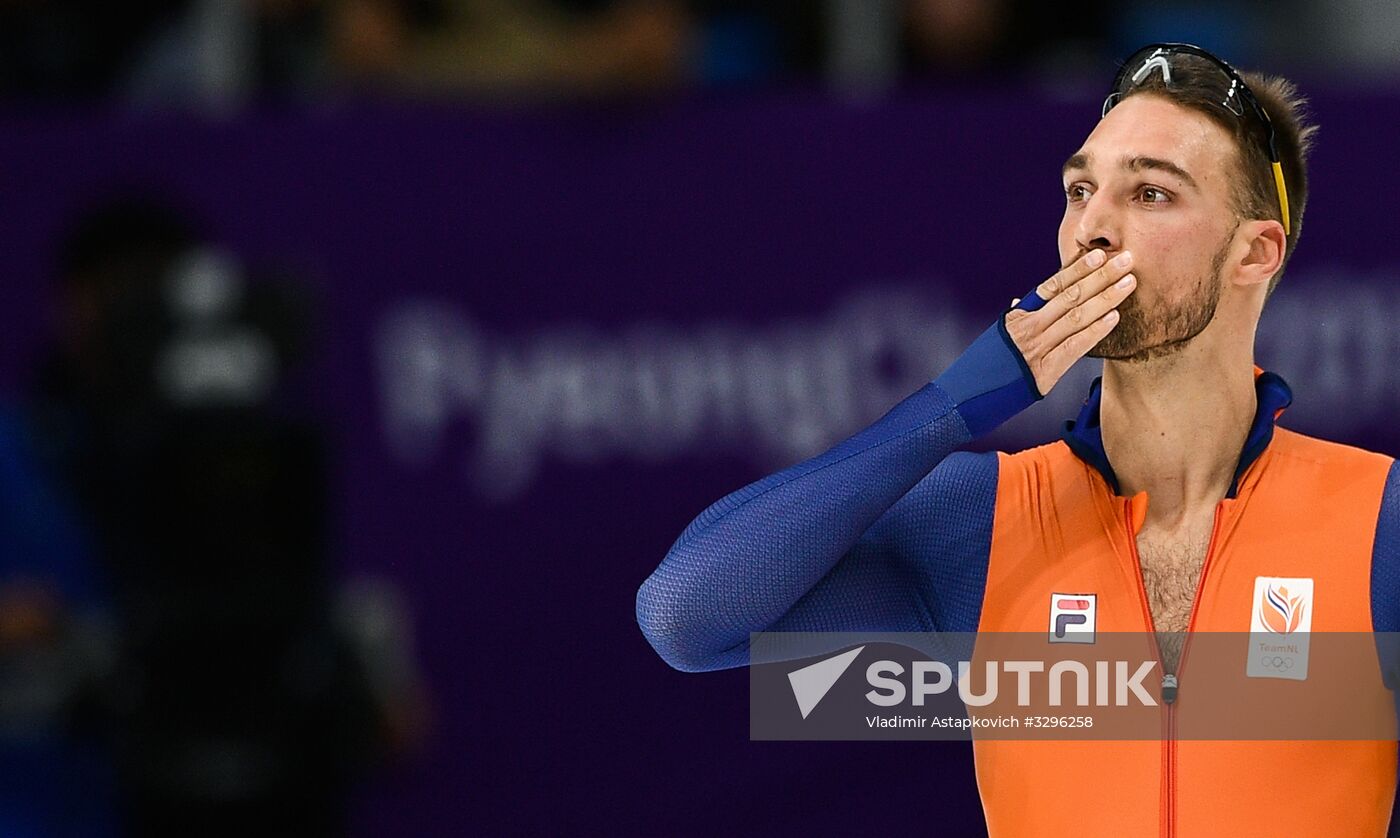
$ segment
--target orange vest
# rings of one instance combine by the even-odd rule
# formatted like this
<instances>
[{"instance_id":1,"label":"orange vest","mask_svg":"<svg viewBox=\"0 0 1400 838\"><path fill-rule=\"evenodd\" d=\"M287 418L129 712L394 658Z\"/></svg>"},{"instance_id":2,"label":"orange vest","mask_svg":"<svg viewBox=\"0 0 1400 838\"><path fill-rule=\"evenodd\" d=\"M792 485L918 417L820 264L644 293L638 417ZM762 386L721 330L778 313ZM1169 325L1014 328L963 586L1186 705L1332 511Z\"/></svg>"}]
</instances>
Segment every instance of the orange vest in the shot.
<instances>
[{"instance_id":1,"label":"orange vest","mask_svg":"<svg viewBox=\"0 0 1400 838\"><path fill-rule=\"evenodd\" d=\"M1190 666L1182 664L1179 700L1163 707L1162 741L992 741L973 738L976 775L991 838L1038 838L1059 833L1100 836L1385 836L1396 792L1396 741L1178 741L1170 734L1171 713L1190 712ZM1389 457L1275 428L1271 442L1239 478L1235 497L1220 501L1187 632L1248 632L1256 576L1314 578L1313 632L1371 632L1370 567L1377 518L1390 463ZM1045 632L1051 592L1096 592L1098 632L1149 632L1153 630L1134 537L1145 516L1147 496L1117 497L1103 476L1061 441L1013 454L1000 454L995 516L979 632Z\"/></svg>"}]
</instances>

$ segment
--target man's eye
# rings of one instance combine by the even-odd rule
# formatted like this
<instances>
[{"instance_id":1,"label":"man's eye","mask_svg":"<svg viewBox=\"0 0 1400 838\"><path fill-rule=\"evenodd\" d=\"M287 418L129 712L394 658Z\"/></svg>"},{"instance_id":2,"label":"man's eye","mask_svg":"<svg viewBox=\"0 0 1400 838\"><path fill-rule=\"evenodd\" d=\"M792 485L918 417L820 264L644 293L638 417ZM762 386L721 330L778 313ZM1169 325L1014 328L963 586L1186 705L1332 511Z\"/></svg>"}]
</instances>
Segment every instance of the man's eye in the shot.
<instances>
[{"instance_id":1,"label":"man's eye","mask_svg":"<svg viewBox=\"0 0 1400 838\"><path fill-rule=\"evenodd\" d=\"M1068 200L1072 202L1083 201L1087 196L1087 189L1081 184L1073 184L1066 188L1065 193Z\"/></svg>"},{"instance_id":2,"label":"man's eye","mask_svg":"<svg viewBox=\"0 0 1400 838\"><path fill-rule=\"evenodd\" d=\"M1139 189L1139 195L1142 200L1147 203L1166 203L1171 197L1164 191L1155 187L1147 186Z\"/></svg>"}]
</instances>

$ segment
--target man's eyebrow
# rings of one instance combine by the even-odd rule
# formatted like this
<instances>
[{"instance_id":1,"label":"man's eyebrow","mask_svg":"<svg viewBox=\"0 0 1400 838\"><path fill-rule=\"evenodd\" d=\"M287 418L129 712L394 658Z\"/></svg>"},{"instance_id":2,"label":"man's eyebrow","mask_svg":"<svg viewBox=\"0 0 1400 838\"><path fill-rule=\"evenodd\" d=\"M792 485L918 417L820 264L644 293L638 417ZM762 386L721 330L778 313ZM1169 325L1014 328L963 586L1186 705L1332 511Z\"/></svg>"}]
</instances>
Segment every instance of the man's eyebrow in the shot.
<instances>
[{"instance_id":1,"label":"man's eyebrow","mask_svg":"<svg viewBox=\"0 0 1400 838\"><path fill-rule=\"evenodd\" d=\"M1162 171L1173 175L1194 188L1200 188L1192 175L1179 165L1167 160L1139 155L1123 158L1122 163L1123 168L1136 172L1146 170ZM1078 152L1071 156L1062 166L1062 175L1075 170L1086 170L1090 168L1091 157L1086 152Z\"/></svg>"},{"instance_id":2,"label":"man's eyebrow","mask_svg":"<svg viewBox=\"0 0 1400 838\"><path fill-rule=\"evenodd\" d=\"M1154 170L1166 172L1173 175L1194 188L1199 188L1194 178L1185 169L1170 161L1149 157L1138 156L1123 159L1123 166L1131 171Z\"/></svg>"}]
</instances>

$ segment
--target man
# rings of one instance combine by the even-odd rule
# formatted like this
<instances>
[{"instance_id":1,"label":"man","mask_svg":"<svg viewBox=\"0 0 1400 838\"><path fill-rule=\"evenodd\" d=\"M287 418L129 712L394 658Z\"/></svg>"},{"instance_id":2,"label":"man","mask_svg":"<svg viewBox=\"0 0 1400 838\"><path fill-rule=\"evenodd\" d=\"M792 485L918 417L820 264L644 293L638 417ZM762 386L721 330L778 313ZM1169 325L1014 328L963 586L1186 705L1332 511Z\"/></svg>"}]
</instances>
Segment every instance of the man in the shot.
<instances>
[{"instance_id":1,"label":"man","mask_svg":"<svg viewBox=\"0 0 1400 838\"><path fill-rule=\"evenodd\" d=\"M1261 591L1307 613L1316 632L1394 631L1400 627L1400 573L1400 478L1389 457L1304 436L1273 425L1292 395L1282 378L1252 365L1253 339L1260 314L1298 240L1307 198L1306 157L1311 135L1292 84L1235 70L1197 47L1172 44L1146 47L1125 62L1096 128L1064 167L1066 206L1058 241L1063 267L994 324L947 371L867 428L824 454L740 489L699 514L638 593L637 617L647 638L668 663L687 672L746 665L750 631L977 631L1045 633L1052 593L1093 594L1099 632L1161 632L1163 735L1160 741L973 742L977 777L991 836L1045 836L1077 822L1096 835L1255 835L1264 821L1307 835L1383 835L1395 800L1395 741L1193 741L1174 737L1169 721L1190 708L1193 682L1176 639L1197 632L1248 632ZM1105 359L1103 374L1061 440L1014 454L954 452L1039 399L1084 354Z\"/></svg>"}]
</instances>

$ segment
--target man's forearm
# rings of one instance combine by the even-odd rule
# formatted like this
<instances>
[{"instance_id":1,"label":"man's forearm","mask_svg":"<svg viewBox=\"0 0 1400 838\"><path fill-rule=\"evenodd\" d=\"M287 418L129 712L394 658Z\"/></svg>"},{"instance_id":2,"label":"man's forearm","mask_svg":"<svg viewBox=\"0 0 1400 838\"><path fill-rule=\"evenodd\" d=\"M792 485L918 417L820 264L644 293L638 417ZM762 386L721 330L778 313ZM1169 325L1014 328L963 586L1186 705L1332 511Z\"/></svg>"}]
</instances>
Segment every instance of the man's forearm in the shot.
<instances>
[{"instance_id":1,"label":"man's forearm","mask_svg":"<svg viewBox=\"0 0 1400 838\"><path fill-rule=\"evenodd\" d=\"M891 579L878 568L846 575L832 584L817 586L844 559L855 560L852 551L870 527L951 452L1019 412L1039 397L1028 369L997 321L939 378L905 399L870 426L822 454L742 488L707 508L689 525L638 593L636 618L656 651L672 666L689 672L746 665L749 634L770 628L802 602L801 620L784 620L784 630L832 630L851 625L852 612L879 598L878 629L892 631L933 629L914 591L894 591Z\"/></svg>"}]
</instances>

